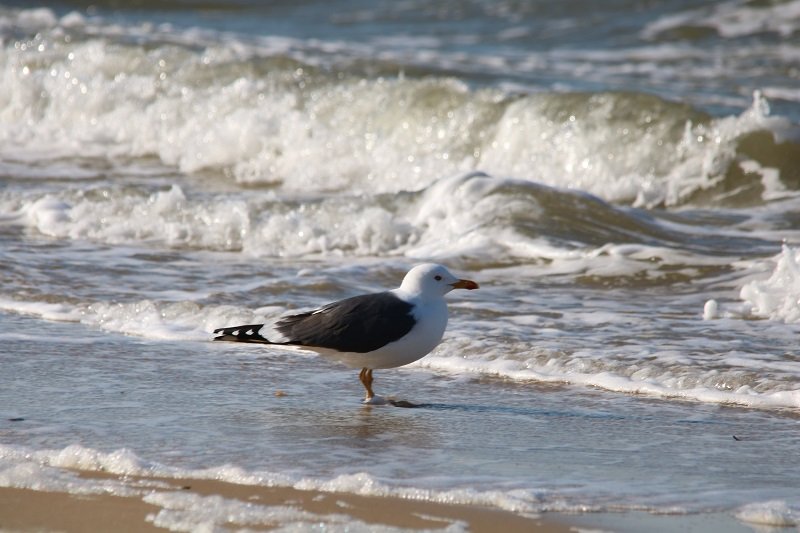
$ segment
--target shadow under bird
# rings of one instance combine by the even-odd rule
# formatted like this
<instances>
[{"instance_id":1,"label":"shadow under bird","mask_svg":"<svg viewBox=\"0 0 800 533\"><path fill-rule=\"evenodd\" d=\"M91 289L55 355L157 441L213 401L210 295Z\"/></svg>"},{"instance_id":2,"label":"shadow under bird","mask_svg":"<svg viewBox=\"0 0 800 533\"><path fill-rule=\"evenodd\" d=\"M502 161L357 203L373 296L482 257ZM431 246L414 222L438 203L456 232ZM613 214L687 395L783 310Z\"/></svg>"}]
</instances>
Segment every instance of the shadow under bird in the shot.
<instances>
[{"instance_id":1,"label":"shadow under bird","mask_svg":"<svg viewBox=\"0 0 800 533\"><path fill-rule=\"evenodd\" d=\"M457 278L440 264L423 264L414 267L405 276L399 288L383 292L361 295L334 302L314 310L281 318L274 325L276 336L271 340L259 334L264 324L244 325L216 329L214 340L296 347L312 351L339 361L353 368L361 368L360 379L366 390L365 403L383 403L383 399L375 395L372 388L373 370L399 367L416 361L428 354L441 342L448 320L448 309L444 296L454 289L479 289L478 283L470 280Z\"/></svg>"}]
</instances>

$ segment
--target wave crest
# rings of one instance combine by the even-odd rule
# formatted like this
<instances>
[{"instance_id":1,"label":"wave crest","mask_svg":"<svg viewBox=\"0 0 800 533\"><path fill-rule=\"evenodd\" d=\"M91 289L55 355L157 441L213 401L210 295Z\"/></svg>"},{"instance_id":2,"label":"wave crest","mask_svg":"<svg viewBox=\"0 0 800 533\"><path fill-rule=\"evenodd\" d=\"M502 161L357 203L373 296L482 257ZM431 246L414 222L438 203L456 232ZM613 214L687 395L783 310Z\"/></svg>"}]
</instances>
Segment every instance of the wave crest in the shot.
<instances>
[{"instance_id":1,"label":"wave crest","mask_svg":"<svg viewBox=\"0 0 800 533\"><path fill-rule=\"evenodd\" d=\"M582 190L612 202L648 207L701 203L760 203L800 189L798 148L788 121L770 114L766 100L757 92L752 107L737 116L713 118L682 104L639 93L574 93L514 94L498 89L475 90L451 78L369 78L345 71L333 72L293 49L292 44L251 42L231 35L198 34L198 30L155 31L149 38L142 28L109 27L71 14L58 21L50 12L20 12L6 16L0 71L0 152L7 161L54 162L72 161L77 168L128 165L127 161L154 158L188 176L210 176L218 180L297 191L365 193L412 191L428 187L443 176L478 170L558 187ZM16 34L32 24L40 27L33 38ZM14 24L26 17L34 21L21 29Z\"/></svg>"}]
</instances>

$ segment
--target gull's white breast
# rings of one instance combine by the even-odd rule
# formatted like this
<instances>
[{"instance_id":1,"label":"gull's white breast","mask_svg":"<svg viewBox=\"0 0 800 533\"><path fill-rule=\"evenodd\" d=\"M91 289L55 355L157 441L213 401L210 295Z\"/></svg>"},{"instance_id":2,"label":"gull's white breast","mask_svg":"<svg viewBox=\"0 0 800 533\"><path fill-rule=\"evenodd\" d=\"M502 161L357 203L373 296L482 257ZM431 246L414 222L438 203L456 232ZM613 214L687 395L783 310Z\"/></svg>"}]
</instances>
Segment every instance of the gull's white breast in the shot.
<instances>
[{"instance_id":1,"label":"gull's white breast","mask_svg":"<svg viewBox=\"0 0 800 533\"><path fill-rule=\"evenodd\" d=\"M330 350L314 350L322 355L330 357L354 368L363 368L380 369L393 368L409 364L420 359L432 351L441 341L448 322L448 308L444 298L436 298L426 301L411 301L415 308L412 312L416 322L412 329L405 336L374 351L365 353L338 352Z\"/></svg>"}]
</instances>

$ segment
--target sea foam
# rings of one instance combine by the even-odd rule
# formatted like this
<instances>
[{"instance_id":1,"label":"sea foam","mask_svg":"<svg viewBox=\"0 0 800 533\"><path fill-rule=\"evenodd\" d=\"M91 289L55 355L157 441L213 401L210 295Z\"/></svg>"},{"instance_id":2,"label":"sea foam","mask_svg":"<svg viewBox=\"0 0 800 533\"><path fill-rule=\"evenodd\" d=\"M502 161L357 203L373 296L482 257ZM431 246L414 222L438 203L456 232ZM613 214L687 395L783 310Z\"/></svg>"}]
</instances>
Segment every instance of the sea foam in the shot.
<instances>
[{"instance_id":1,"label":"sea foam","mask_svg":"<svg viewBox=\"0 0 800 533\"><path fill-rule=\"evenodd\" d=\"M141 493L141 487L125 485L124 480L95 480L90 477L82 478L69 470L109 473L122 476L162 477L177 479L212 479L235 484L291 487L300 490L312 490L334 493L348 493L369 496L383 496L450 504L481 505L534 515L541 509L543 494L524 489L498 490L481 490L470 487L448 489L418 486L401 486L388 484L365 472L335 476L328 478L289 475L262 471L247 471L231 464L201 469L183 469L146 461L127 449L105 452L75 444L61 449L33 449L15 446L0 445L0 486L62 491L81 494L94 493L110 493L122 495ZM166 508L184 508L191 502L174 500L171 496L154 496L152 502L162 502Z\"/></svg>"},{"instance_id":2,"label":"sea foam","mask_svg":"<svg viewBox=\"0 0 800 533\"><path fill-rule=\"evenodd\" d=\"M769 260L767 264L774 264L774 269L769 278L749 281L743 285L740 291L740 297L749 307L750 312L757 316L789 323L797 323L800 319L800 250L790 246L784 245L780 254Z\"/></svg>"},{"instance_id":3,"label":"sea foam","mask_svg":"<svg viewBox=\"0 0 800 533\"><path fill-rule=\"evenodd\" d=\"M170 485L146 476L216 479L233 483L257 484L256 479L263 481L263 477L230 474L238 469L228 466L202 471L180 470L156 464L148 464L126 448L107 453L73 444L60 450L36 450L0 445L0 486L51 492L61 492L80 495L108 495L138 498L160 509L147 517L154 525L176 531L210 531L223 526L257 526L267 524L280 527L280 531L307 531L309 527L324 524L327 531L397 531L390 527L372 527L344 514L316 514L290 506L272 506L221 497L216 495L208 496L172 490ZM333 492L349 492L345 485L330 481L317 483ZM79 475L78 471L101 472L124 477L99 478ZM462 531L456 521L447 531ZM281 477L276 476L266 483L273 486ZM309 479L296 487L312 485ZM123 476L145 476L134 480Z\"/></svg>"},{"instance_id":4,"label":"sea foam","mask_svg":"<svg viewBox=\"0 0 800 533\"><path fill-rule=\"evenodd\" d=\"M781 500L770 501L754 503L743 506L735 513L736 518L749 524L782 528L797 526L800 522L800 508L790 505L787 501Z\"/></svg>"},{"instance_id":5,"label":"sea foam","mask_svg":"<svg viewBox=\"0 0 800 533\"><path fill-rule=\"evenodd\" d=\"M4 297L0 299L0 309L44 318L48 320L72 322L78 322L108 331L162 340L209 340L213 329L217 328L220 324L237 323L263 323L268 319L262 310L247 310L231 306L205 306L192 302L168 302L152 300L141 300L130 302L95 302L69 305L22 301Z\"/></svg>"},{"instance_id":6,"label":"sea foam","mask_svg":"<svg viewBox=\"0 0 800 533\"><path fill-rule=\"evenodd\" d=\"M791 0L777 4L755 5L738 2L724 2L697 9L690 9L681 13L660 18L643 29L641 34L646 38L653 39L664 33L684 27L703 27L712 28L720 35L727 38L733 38L770 32L787 38L800 29L800 1Z\"/></svg>"},{"instance_id":7,"label":"sea foam","mask_svg":"<svg viewBox=\"0 0 800 533\"><path fill-rule=\"evenodd\" d=\"M401 195L349 195L299 200L264 190L243 196L186 194L180 184L166 187L105 187L87 191L48 192L21 196L12 191L0 194L0 205L5 223L19 223L51 237L140 246L144 243L168 248L242 252L250 256L308 258L318 256L405 256L417 259L455 260L466 257L508 262L520 258L552 260L549 275L584 272L588 275L619 276L646 272L655 282L665 275L658 267L668 264L691 266L720 263L715 259L677 250L671 244L681 233L692 234L693 226L665 225L652 217L613 206L590 194L472 171L439 178L423 190ZM599 218L605 222L603 228L596 225Z\"/></svg>"},{"instance_id":8,"label":"sea foam","mask_svg":"<svg viewBox=\"0 0 800 533\"><path fill-rule=\"evenodd\" d=\"M746 385L747 375L746 371L727 371L727 375L714 371L700 372L696 369L665 365L661 368L656 366L649 368L644 365L629 365L630 371L618 365L605 365L602 360L591 358L581 353L573 357L553 355L554 356L534 356L523 360L492 355L480 358L457 356L431 355L416 363L415 366L458 374L498 376L524 382L565 383L599 388L611 391L665 398L763 408L800 408L800 389L774 390L760 391L764 386ZM738 381L738 386L730 386Z\"/></svg>"},{"instance_id":9,"label":"sea foam","mask_svg":"<svg viewBox=\"0 0 800 533\"><path fill-rule=\"evenodd\" d=\"M684 204L696 193L717 187L744 164L756 180L764 165L738 151L739 139L753 131L776 135L787 128L788 121L770 114L765 98L756 92L751 107L740 114L717 119L653 96L626 93L513 95L497 88L476 90L453 78L368 78L329 74L280 47L275 49L227 35L185 30L149 28L158 38L151 47L119 42L120 31L147 40L147 32L140 27L120 28L99 20L70 17L57 22L43 13L22 11L16 17L40 21L41 30L30 39L7 43L0 64L0 139L6 159L59 164L64 157L116 162L151 157L185 174L209 173L241 183L278 186L284 191L347 191L367 193L422 190L443 176L478 170L564 188L583 190L611 202L634 203L643 207ZM182 30L187 43L197 36L203 45L199 51L181 42ZM764 169L764 180L777 183L769 168ZM63 33L78 32L65 43Z\"/></svg>"}]
</instances>

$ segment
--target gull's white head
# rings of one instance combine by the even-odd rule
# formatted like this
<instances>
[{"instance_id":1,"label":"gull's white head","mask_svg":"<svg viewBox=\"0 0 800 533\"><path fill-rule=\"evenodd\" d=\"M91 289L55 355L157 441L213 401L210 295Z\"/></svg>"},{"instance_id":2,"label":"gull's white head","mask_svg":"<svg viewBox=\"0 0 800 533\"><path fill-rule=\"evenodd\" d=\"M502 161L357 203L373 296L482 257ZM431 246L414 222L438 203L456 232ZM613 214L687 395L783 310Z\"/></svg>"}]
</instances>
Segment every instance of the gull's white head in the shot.
<instances>
[{"instance_id":1,"label":"gull's white head","mask_svg":"<svg viewBox=\"0 0 800 533\"><path fill-rule=\"evenodd\" d=\"M428 263L415 266L406 274L399 289L408 294L426 297L432 296L437 297L443 296L454 289L466 289L471 290L479 288L478 284L470 280L457 278L443 266L438 264Z\"/></svg>"}]
</instances>

